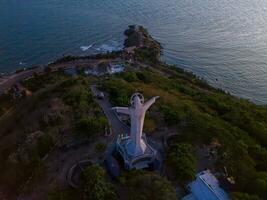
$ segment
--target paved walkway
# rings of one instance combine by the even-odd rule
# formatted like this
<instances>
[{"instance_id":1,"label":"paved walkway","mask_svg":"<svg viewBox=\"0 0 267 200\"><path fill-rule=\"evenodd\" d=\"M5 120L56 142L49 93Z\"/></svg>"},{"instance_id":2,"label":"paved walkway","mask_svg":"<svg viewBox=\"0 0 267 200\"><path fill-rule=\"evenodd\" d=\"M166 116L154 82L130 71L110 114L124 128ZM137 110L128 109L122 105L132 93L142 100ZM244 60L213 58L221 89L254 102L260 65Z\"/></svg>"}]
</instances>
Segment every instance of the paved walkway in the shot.
<instances>
[{"instance_id":1,"label":"paved walkway","mask_svg":"<svg viewBox=\"0 0 267 200\"><path fill-rule=\"evenodd\" d=\"M117 138L115 137L119 134L125 133L129 134L130 132L130 128L124 124L118 119L113 110L111 110L112 107L108 99L107 94L105 94L103 99L96 99L96 101L102 109L104 113L108 119L110 126L111 124L112 130L112 136L113 140ZM96 95L100 93L100 91L95 87L97 86L93 85L91 87L92 92Z\"/></svg>"}]
</instances>

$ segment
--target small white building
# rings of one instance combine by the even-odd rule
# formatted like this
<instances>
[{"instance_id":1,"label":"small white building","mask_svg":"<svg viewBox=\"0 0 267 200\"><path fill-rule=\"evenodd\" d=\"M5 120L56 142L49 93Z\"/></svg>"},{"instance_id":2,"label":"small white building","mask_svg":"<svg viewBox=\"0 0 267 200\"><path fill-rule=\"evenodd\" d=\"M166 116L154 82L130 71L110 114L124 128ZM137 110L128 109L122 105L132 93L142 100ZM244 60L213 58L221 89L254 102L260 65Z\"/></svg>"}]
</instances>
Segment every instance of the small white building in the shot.
<instances>
[{"instance_id":1,"label":"small white building","mask_svg":"<svg viewBox=\"0 0 267 200\"><path fill-rule=\"evenodd\" d=\"M110 62L108 66L107 70L109 74L113 74L123 72L125 69L125 67L122 63Z\"/></svg>"},{"instance_id":2,"label":"small white building","mask_svg":"<svg viewBox=\"0 0 267 200\"><path fill-rule=\"evenodd\" d=\"M190 194L182 198L182 200L229 200L228 194L220 187L219 182L215 176L208 170L201 172L197 174L197 176L196 180L190 183L187 187L190 192Z\"/></svg>"}]
</instances>

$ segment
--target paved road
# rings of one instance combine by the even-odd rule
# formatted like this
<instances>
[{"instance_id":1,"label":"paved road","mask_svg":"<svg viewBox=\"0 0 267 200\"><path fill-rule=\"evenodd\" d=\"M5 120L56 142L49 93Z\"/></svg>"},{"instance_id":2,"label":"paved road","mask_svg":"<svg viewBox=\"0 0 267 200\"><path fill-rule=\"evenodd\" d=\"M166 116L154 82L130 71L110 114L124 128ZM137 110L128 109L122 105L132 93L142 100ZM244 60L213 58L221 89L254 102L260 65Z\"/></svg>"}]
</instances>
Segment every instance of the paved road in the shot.
<instances>
[{"instance_id":1,"label":"paved road","mask_svg":"<svg viewBox=\"0 0 267 200\"><path fill-rule=\"evenodd\" d=\"M129 134L130 132L130 128L124 124L118 119L113 110L111 110L112 107L110 103L106 94L105 95L103 99L96 99L96 101L102 109L108 119L109 122L112 128L112 131L113 135L112 136L114 140L118 134L126 133ZM97 86L93 85L91 87L92 92L96 95L100 93L100 91L95 87Z\"/></svg>"},{"instance_id":2,"label":"paved road","mask_svg":"<svg viewBox=\"0 0 267 200\"><path fill-rule=\"evenodd\" d=\"M41 67L33 68L35 69L30 69L17 73L0 77L0 94L9 89L15 84L25 79L32 77L35 73L40 74L38 73L43 73L45 67L39 66ZM85 67L96 66L101 62L108 62L115 59L80 59L82 60L78 60L66 62L59 64L51 65L51 67L53 71L57 71L57 70L75 66L76 67Z\"/></svg>"},{"instance_id":3,"label":"paved road","mask_svg":"<svg viewBox=\"0 0 267 200\"><path fill-rule=\"evenodd\" d=\"M7 76L7 77L0 78L0 94L5 91L12 87L15 84L22 80L30 77L34 75L34 73L38 73L43 72L43 68L40 67L30 70L23 71L19 73L12 74L11 76Z\"/></svg>"}]
</instances>

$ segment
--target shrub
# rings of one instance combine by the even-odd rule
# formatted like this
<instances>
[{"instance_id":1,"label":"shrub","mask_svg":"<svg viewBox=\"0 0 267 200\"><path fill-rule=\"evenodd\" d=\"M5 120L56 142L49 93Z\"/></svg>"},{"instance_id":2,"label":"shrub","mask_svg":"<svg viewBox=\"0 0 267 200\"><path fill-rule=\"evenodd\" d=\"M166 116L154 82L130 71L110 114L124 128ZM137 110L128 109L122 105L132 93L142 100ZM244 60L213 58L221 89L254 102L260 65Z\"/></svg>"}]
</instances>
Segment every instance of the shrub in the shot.
<instances>
[{"instance_id":1,"label":"shrub","mask_svg":"<svg viewBox=\"0 0 267 200\"><path fill-rule=\"evenodd\" d=\"M104 117L94 118L84 117L80 119L75 125L76 130L80 133L85 135L90 136L94 135L99 134L102 132L104 133L105 128L107 125L107 121Z\"/></svg>"},{"instance_id":2,"label":"shrub","mask_svg":"<svg viewBox=\"0 0 267 200\"><path fill-rule=\"evenodd\" d=\"M126 90L121 89L117 87L113 87L115 86L109 88L109 96L110 100L113 105L118 105L122 106L130 104L129 103L129 96Z\"/></svg>"},{"instance_id":3,"label":"shrub","mask_svg":"<svg viewBox=\"0 0 267 200\"><path fill-rule=\"evenodd\" d=\"M149 73L141 72L137 72L136 74L137 78L147 84L151 82L151 78Z\"/></svg>"},{"instance_id":4,"label":"shrub","mask_svg":"<svg viewBox=\"0 0 267 200\"><path fill-rule=\"evenodd\" d=\"M267 128L265 124L264 126L264 124L253 120L251 123L246 124L247 128L246 129L248 130L252 137L253 137L261 144L266 147L267 147Z\"/></svg>"},{"instance_id":5,"label":"shrub","mask_svg":"<svg viewBox=\"0 0 267 200\"><path fill-rule=\"evenodd\" d=\"M155 121L149 117L148 116L145 118L144 127L144 131L147 133L151 133L155 131L156 127Z\"/></svg>"},{"instance_id":6,"label":"shrub","mask_svg":"<svg viewBox=\"0 0 267 200\"><path fill-rule=\"evenodd\" d=\"M180 118L178 112L174 111L176 110L168 106L163 105L162 107L161 105L161 112L163 113L164 119L165 120L167 124L172 125L177 124L180 120Z\"/></svg>"},{"instance_id":7,"label":"shrub","mask_svg":"<svg viewBox=\"0 0 267 200\"><path fill-rule=\"evenodd\" d=\"M153 50L152 48L143 47L143 48L136 49L135 52L138 59L145 62L152 63L156 63L158 62L158 58L159 52L157 49Z\"/></svg>"},{"instance_id":8,"label":"shrub","mask_svg":"<svg viewBox=\"0 0 267 200\"><path fill-rule=\"evenodd\" d=\"M167 157L167 162L169 165L173 170L176 179L177 179L182 182L192 181L195 177L196 171L196 160L193 154L192 153L191 145L184 143L180 143L182 144L177 144L171 147Z\"/></svg>"},{"instance_id":9,"label":"shrub","mask_svg":"<svg viewBox=\"0 0 267 200\"><path fill-rule=\"evenodd\" d=\"M138 170L139 171L133 171L129 172L122 177L121 178L121 183L126 187L127 195L128 196L130 200L151 200L149 199L158 200L175 200L176 198L176 194L174 189L171 184L166 178L162 177L155 173Z\"/></svg>"},{"instance_id":10,"label":"shrub","mask_svg":"<svg viewBox=\"0 0 267 200\"><path fill-rule=\"evenodd\" d=\"M126 82L131 82L138 81L138 78L135 72L126 72L128 73L124 73L123 76L124 80L128 81Z\"/></svg>"},{"instance_id":11,"label":"shrub","mask_svg":"<svg viewBox=\"0 0 267 200\"><path fill-rule=\"evenodd\" d=\"M248 149L248 151L250 155L253 159L257 160L256 169L260 171L267 171L267 150L258 145L251 147Z\"/></svg>"},{"instance_id":12,"label":"shrub","mask_svg":"<svg viewBox=\"0 0 267 200\"><path fill-rule=\"evenodd\" d=\"M254 195L252 195L245 193L237 192L235 192L231 194L231 199L234 200L261 200L258 196Z\"/></svg>"},{"instance_id":13,"label":"shrub","mask_svg":"<svg viewBox=\"0 0 267 200\"><path fill-rule=\"evenodd\" d=\"M267 197L267 172L259 172L255 174L255 175L251 181L248 186L248 191L249 191L253 194L259 195L258 196L263 198Z\"/></svg>"},{"instance_id":14,"label":"shrub","mask_svg":"<svg viewBox=\"0 0 267 200\"><path fill-rule=\"evenodd\" d=\"M92 165L88 167L87 167L83 174L84 185L83 186L83 196L85 200L113 200L117 199L115 190L110 183L108 183L105 179L105 173L104 169L97 165Z\"/></svg>"},{"instance_id":15,"label":"shrub","mask_svg":"<svg viewBox=\"0 0 267 200\"><path fill-rule=\"evenodd\" d=\"M77 86L71 88L63 95L63 99L65 103L71 106L76 109L80 109L83 110L87 108L89 104L93 102L93 98L91 92L90 94L89 89L81 85L77 85Z\"/></svg>"},{"instance_id":16,"label":"shrub","mask_svg":"<svg viewBox=\"0 0 267 200\"><path fill-rule=\"evenodd\" d=\"M99 153L101 153L105 151L106 149L106 144L101 143L97 143L95 146L95 150Z\"/></svg>"}]
</instances>

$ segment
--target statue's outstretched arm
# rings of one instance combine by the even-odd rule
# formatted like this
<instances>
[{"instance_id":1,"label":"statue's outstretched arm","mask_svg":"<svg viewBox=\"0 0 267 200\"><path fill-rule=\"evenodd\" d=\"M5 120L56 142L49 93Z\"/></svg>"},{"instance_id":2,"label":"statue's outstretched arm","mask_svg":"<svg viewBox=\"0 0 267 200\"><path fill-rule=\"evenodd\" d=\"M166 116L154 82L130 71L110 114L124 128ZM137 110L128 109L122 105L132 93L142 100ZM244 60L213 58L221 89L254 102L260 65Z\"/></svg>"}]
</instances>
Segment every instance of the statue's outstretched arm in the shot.
<instances>
[{"instance_id":1,"label":"statue's outstretched arm","mask_svg":"<svg viewBox=\"0 0 267 200\"><path fill-rule=\"evenodd\" d=\"M144 105L143 105L145 110L148 110L151 106L151 105L155 103L155 101L160 97L158 96L152 98L151 99L144 103Z\"/></svg>"},{"instance_id":2,"label":"statue's outstretched arm","mask_svg":"<svg viewBox=\"0 0 267 200\"><path fill-rule=\"evenodd\" d=\"M127 107L113 107L112 110L114 110L118 113L126 114L129 115L130 113L129 108Z\"/></svg>"}]
</instances>

